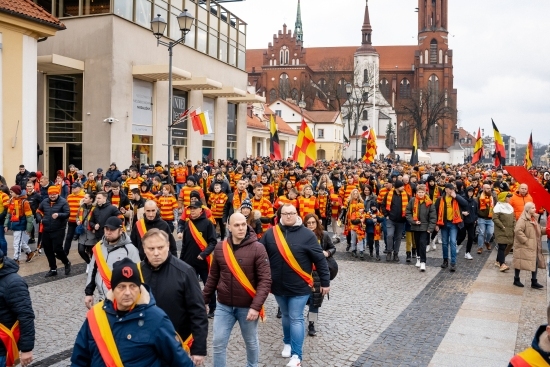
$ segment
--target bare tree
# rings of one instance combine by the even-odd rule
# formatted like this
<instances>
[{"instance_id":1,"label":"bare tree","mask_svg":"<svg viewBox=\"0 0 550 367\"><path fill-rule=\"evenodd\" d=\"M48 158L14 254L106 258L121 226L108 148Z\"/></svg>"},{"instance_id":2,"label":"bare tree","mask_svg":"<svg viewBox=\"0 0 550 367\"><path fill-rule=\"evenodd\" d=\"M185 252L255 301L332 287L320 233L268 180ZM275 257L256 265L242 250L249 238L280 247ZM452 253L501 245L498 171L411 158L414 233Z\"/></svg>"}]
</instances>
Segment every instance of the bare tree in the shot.
<instances>
[{"instance_id":1,"label":"bare tree","mask_svg":"<svg viewBox=\"0 0 550 367\"><path fill-rule=\"evenodd\" d=\"M452 102L446 91L438 92L437 88L428 88L430 87L413 91L411 98L400 106L410 118L411 122L408 127L412 130L416 129L423 150L427 150L431 138L433 138L432 133L432 128L439 122L446 120L454 120L456 115L453 106Z\"/></svg>"}]
</instances>

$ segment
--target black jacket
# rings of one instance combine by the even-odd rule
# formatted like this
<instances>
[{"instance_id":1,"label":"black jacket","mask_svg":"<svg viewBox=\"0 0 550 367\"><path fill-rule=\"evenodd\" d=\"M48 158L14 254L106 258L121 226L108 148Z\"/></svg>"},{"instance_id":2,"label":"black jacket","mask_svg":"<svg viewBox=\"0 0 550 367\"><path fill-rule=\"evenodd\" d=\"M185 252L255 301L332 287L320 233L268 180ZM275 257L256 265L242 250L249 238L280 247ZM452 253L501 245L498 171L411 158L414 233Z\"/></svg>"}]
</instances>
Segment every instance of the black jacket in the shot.
<instances>
[{"instance_id":1,"label":"black jacket","mask_svg":"<svg viewBox=\"0 0 550 367\"><path fill-rule=\"evenodd\" d=\"M220 184L221 186L221 192L226 193L228 196L231 192L231 190L229 185L227 181L223 180L219 181L212 181L212 182L209 188L209 190L212 194L214 191L214 185L216 184Z\"/></svg>"},{"instance_id":2,"label":"black jacket","mask_svg":"<svg viewBox=\"0 0 550 367\"><path fill-rule=\"evenodd\" d=\"M56 201L51 201L49 197L42 201L40 204L36 215L37 221L42 223L44 232L53 232L59 230L65 230L70 213L70 209L67 201L59 195ZM54 213L58 213L58 217L55 219L51 218Z\"/></svg>"},{"instance_id":3,"label":"black jacket","mask_svg":"<svg viewBox=\"0 0 550 367\"><path fill-rule=\"evenodd\" d=\"M27 284L23 278L17 274L19 267L11 258L3 257L3 267L0 268L0 323L10 329L18 319L19 321L20 330L19 349L23 352L28 352L34 350L35 332L34 321L35 317ZM4 344L0 342L0 356L6 356L6 351Z\"/></svg>"},{"instance_id":4,"label":"black jacket","mask_svg":"<svg viewBox=\"0 0 550 367\"><path fill-rule=\"evenodd\" d=\"M312 289L312 299L309 301L312 302L314 307L321 307L324 297L321 293L320 286L321 288L321 279L317 271L313 271L312 274L314 281L314 286ZM323 230L323 235L322 239L320 243L321 249L329 253L329 257L333 256L336 251L336 249L328 232Z\"/></svg>"},{"instance_id":5,"label":"black jacket","mask_svg":"<svg viewBox=\"0 0 550 367\"><path fill-rule=\"evenodd\" d=\"M224 223L227 223L229 219L234 212L233 205L234 193L232 193L228 195L228 199L226 202L225 207L224 205L223 219L222 219ZM250 199L254 196L249 193L245 191L247 195L243 195L243 198L247 198ZM242 202L244 199L240 201Z\"/></svg>"},{"instance_id":6,"label":"black jacket","mask_svg":"<svg viewBox=\"0 0 550 367\"><path fill-rule=\"evenodd\" d=\"M190 219L185 221L180 219L178 222L178 233L183 233L181 254L179 258L198 270L205 270L208 268L206 260L206 257L213 252L217 243L217 240L215 228L212 222L208 218L207 220L204 210L201 215L195 220ZM191 220L205 240L207 245L206 249L202 251L194 239L190 231L189 224ZM196 258L200 255L203 260Z\"/></svg>"},{"instance_id":7,"label":"black jacket","mask_svg":"<svg viewBox=\"0 0 550 367\"><path fill-rule=\"evenodd\" d=\"M298 218L295 226L287 226L279 225L284 236L295 258L305 272L311 275L313 263L315 265L320 278L322 287L330 287L330 276L328 266L320 246L316 237L313 232L303 226L301 219ZM269 258L271 268L272 284L271 291L274 295L281 296L298 296L311 294L311 289L307 283L286 263L278 249L273 232L275 227L272 227L266 231L260 240L261 243L265 245Z\"/></svg>"},{"instance_id":8,"label":"black jacket","mask_svg":"<svg viewBox=\"0 0 550 367\"><path fill-rule=\"evenodd\" d=\"M40 194L35 191L31 195L27 194L27 201L28 201L32 211L33 215L35 214L42 200L42 198Z\"/></svg>"},{"instance_id":9,"label":"black jacket","mask_svg":"<svg viewBox=\"0 0 550 367\"><path fill-rule=\"evenodd\" d=\"M386 206L386 202L389 191L386 195L380 206L380 209L384 215L384 216L389 218L393 222L402 223L406 223L406 218L403 214L402 207L402 197L396 190L393 195L392 200L390 206L390 211L387 211Z\"/></svg>"},{"instance_id":10,"label":"black jacket","mask_svg":"<svg viewBox=\"0 0 550 367\"><path fill-rule=\"evenodd\" d=\"M102 205L96 205L89 222L90 228L94 229L95 225L99 224L100 228L97 230L95 230L95 237L99 240L103 237L104 233L104 226L108 218L113 217L120 216L121 214L117 207L113 205L107 200L106 203Z\"/></svg>"},{"instance_id":11,"label":"black jacket","mask_svg":"<svg viewBox=\"0 0 550 367\"><path fill-rule=\"evenodd\" d=\"M20 186L22 190L25 190L27 182L28 182L30 176L30 172L27 170L26 169L24 173L18 172L17 176L16 174L15 184Z\"/></svg>"},{"instance_id":12,"label":"black jacket","mask_svg":"<svg viewBox=\"0 0 550 367\"><path fill-rule=\"evenodd\" d=\"M478 216L477 212L478 206L477 200L473 197L469 199L466 195L464 198L467 203L464 208L464 211L468 211L470 213L467 216L463 215L463 220L465 224L471 224L478 220Z\"/></svg>"},{"instance_id":13,"label":"black jacket","mask_svg":"<svg viewBox=\"0 0 550 367\"><path fill-rule=\"evenodd\" d=\"M207 348L208 320L200 286L194 269L176 257L169 254L168 259L155 270L145 259L141 264L141 268L145 283L149 285L159 307L167 314L179 335L184 341L192 333L194 340L191 349L191 355L207 356Z\"/></svg>"},{"instance_id":14,"label":"black jacket","mask_svg":"<svg viewBox=\"0 0 550 367\"><path fill-rule=\"evenodd\" d=\"M157 213L155 219L149 221L144 215L144 220L146 229L149 230L154 228L158 229L167 233L169 237L170 251L171 254L177 257L177 251L176 242L174 237L170 230L166 221L162 220L158 212ZM137 228L135 224L133 225L130 237L132 244L138 249L140 257L142 260L146 258L142 246L141 237Z\"/></svg>"},{"instance_id":15,"label":"black jacket","mask_svg":"<svg viewBox=\"0 0 550 367\"><path fill-rule=\"evenodd\" d=\"M127 195L126 194L123 190L120 190L119 194L120 198L118 206L118 208L130 206L130 202ZM108 202L112 202L112 199L113 193L111 190L108 194L107 199Z\"/></svg>"}]
</instances>

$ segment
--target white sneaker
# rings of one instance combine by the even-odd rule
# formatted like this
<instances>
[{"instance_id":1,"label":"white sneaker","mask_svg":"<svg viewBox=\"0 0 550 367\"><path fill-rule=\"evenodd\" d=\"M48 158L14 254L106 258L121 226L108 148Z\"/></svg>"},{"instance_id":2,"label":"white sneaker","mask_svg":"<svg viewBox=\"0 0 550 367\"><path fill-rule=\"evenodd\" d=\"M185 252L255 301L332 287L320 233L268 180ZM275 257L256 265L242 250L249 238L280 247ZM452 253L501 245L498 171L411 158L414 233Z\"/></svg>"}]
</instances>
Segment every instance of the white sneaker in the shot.
<instances>
[{"instance_id":1,"label":"white sneaker","mask_svg":"<svg viewBox=\"0 0 550 367\"><path fill-rule=\"evenodd\" d=\"M433 245L431 247L433 248L431 249L435 251L436 249L436 243L435 242L431 244Z\"/></svg>"},{"instance_id":2,"label":"white sneaker","mask_svg":"<svg viewBox=\"0 0 550 367\"><path fill-rule=\"evenodd\" d=\"M472 260L473 260L473 258L469 252L468 252L466 253L465 254L465 259Z\"/></svg>"},{"instance_id":3,"label":"white sneaker","mask_svg":"<svg viewBox=\"0 0 550 367\"><path fill-rule=\"evenodd\" d=\"M287 367L299 367L301 366L301 362L298 356L293 354L290 360L286 366Z\"/></svg>"},{"instance_id":4,"label":"white sneaker","mask_svg":"<svg viewBox=\"0 0 550 367\"><path fill-rule=\"evenodd\" d=\"M415 266L418 267L422 266L421 265L420 261L420 257L417 257L417 261Z\"/></svg>"},{"instance_id":5,"label":"white sneaker","mask_svg":"<svg viewBox=\"0 0 550 367\"><path fill-rule=\"evenodd\" d=\"M426 266L425 263L421 263L420 266L420 271L423 272L426 270Z\"/></svg>"},{"instance_id":6,"label":"white sneaker","mask_svg":"<svg viewBox=\"0 0 550 367\"><path fill-rule=\"evenodd\" d=\"M427 247L426 245L426 252L427 254L430 250L430 245L429 243Z\"/></svg>"},{"instance_id":7,"label":"white sneaker","mask_svg":"<svg viewBox=\"0 0 550 367\"><path fill-rule=\"evenodd\" d=\"M281 352L282 357L287 358L289 358L291 355L291 345L289 344L284 344L284 347L282 353Z\"/></svg>"}]
</instances>

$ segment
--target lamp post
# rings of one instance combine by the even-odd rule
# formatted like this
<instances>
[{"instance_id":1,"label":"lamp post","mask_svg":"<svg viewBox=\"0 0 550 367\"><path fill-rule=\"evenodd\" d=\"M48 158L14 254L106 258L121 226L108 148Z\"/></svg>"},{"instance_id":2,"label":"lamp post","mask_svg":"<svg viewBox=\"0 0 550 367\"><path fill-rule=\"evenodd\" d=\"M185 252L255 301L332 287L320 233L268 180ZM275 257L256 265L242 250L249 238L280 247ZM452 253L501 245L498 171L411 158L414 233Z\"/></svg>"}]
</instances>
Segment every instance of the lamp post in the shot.
<instances>
[{"instance_id":1,"label":"lamp post","mask_svg":"<svg viewBox=\"0 0 550 367\"><path fill-rule=\"evenodd\" d=\"M185 9L177 18L179 27L182 33L182 37L175 41L166 42L161 40L167 27L167 22L162 18L160 14L157 14L157 17L153 18L151 22L151 27L153 34L157 39L157 46L162 45L167 47L169 52L169 74L168 79L169 83L168 98L168 163L168 170L170 170L171 155L172 140L171 131L173 125L172 116L172 66L173 46L180 44L184 44L186 35L190 31L194 21L194 17ZM169 172L169 177L171 177L170 171Z\"/></svg>"},{"instance_id":2,"label":"lamp post","mask_svg":"<svg viewBox=\"0 0 550 367\"><path fill-rule=\"evenodd\" d=\"M351 120L352 110L354 103L358 104L356 118L359 119L359 115L362 111L359 107L359 103L366 103L370 97L369 93L365 91L370 87L369 81L365 81L362 86L363 91L360 98L352 97L353 93L353 87L351 83L347 83L345 87L348 101L348 126L351 126ZM356 126L355 133L356 133L355 152L355 156L356 162L358 159L358 144L359 140L358 136L358 126Z\"/></svg>"}]
</instances>

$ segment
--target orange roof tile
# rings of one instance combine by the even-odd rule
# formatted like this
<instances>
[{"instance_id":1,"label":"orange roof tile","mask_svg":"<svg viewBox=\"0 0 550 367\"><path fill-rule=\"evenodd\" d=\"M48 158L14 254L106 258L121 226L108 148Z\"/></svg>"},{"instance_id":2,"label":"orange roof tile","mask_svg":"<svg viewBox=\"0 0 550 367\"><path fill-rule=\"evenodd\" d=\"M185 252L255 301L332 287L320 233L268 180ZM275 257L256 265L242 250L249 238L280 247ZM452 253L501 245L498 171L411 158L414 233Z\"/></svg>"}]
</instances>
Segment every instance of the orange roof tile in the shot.
<instances>
[{"instance_id":1,"label":"orange roof tile","mask_svg":"<svg viewBox=\"0 0 550 367\"><path fill-rule=\"evenodd\" d=\"M380 70L412 70L412 65L414 64L415 52L418 48L418 46L413 45L411 46L376 46L376 49L380 56Z\"/></svg>"},{"instance_id":2,"label":"orange roof tile","mask_svg":"<svg viewBox=\"0 0 550 367\"><path fill-rule=\"evenodd\" d=\"M290 135L297 135L297 132L284 121L280 116L276 115L276 122L278 131Z\"/></svg>"},{"instance_id":3,"label":"orange roof tile","mask_svg":"<svg viewBox=\"0 0 550 367\"><path fill-rule=\"evenodd\" d=\"M0 12L7 13L16 16L29 19L41 23L49 25L60 30L66 29L65 25L59 20L41 7L30 0L0 0Z\"/></svg>"},{"instance_id":4,"label":"orange roof tile","mask_svg":"<svg viewBox=\"0 0 550 367\"><path fill-rule=\"evenodd\" d=\"M269 129L264 123L260 121L258 117L256 116L250 117L252 116L247 115L247 127L263 130L269 131Z\"/></svg>"},{"instance_id":5,"label":"orange roof tile","mask_svg":"<svg viewBox=\"0 0 550 367\"><path fill-rule=\"evenodd\" d=\"M327 109L327 108L326 104L321 101L320 99L316 98L311 108L311 110L316 111L326 111Z\"/></svg>"}]
</instances>

